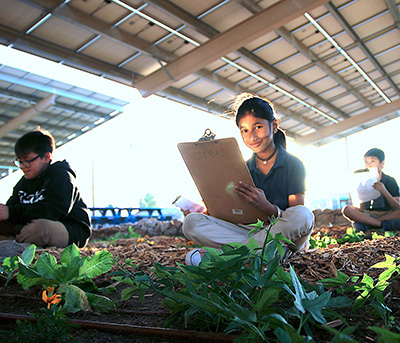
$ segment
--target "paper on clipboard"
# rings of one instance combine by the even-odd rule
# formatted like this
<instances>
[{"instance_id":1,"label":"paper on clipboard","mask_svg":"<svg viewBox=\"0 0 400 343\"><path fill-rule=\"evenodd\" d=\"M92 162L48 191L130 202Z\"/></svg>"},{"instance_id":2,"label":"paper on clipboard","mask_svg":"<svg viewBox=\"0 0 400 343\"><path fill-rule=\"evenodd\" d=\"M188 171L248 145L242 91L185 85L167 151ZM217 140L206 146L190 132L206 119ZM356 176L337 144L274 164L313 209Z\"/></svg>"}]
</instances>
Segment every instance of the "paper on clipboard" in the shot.
<instances>
[{"instance_id":1,"label":"paper on clipboard","mask_svg":"<svg viewBox=\"0 0 400 343\"><path fill-rule=\"evenodd\" d=\"M254 186L250 173L240 151L238 144L235 138L225 138L214 140L194 142L179 143L178 148L205 204L210 215L233 223L256 223L258 218L262 220L265 216L262 212L254 208L239 197L234 191L235 186L240 180Z\"/></svg>"},{"instance_id":2,"label":"paper on clipboard","mask_svg":"<svg viewBox=\"0 0 400 343\"><path fill-rule=\"evenodd\" d=\"M379 198L381 194L379 191L373 188L373 184L378 181L378 173L377 168L367 168L365 169L361 169L354 172L356 176L358 182L357 191L358 198L361 203L370 201Z\"/></svg>"}]
</instances>

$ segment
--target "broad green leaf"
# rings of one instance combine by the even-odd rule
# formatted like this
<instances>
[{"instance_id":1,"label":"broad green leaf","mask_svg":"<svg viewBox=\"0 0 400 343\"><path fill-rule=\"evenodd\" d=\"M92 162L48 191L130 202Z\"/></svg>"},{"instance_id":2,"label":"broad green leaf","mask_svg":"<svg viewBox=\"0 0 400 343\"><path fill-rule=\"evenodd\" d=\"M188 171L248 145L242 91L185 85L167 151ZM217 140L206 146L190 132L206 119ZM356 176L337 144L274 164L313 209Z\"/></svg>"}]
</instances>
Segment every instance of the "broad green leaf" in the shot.
<instances>
[{"instance_id":1,"label":"broad green leaf","mask_svg":"<svg viewBox=\"0 0 400 343\"><path fill-rule=\"evenodd\" d=\"M373 283L374 283L372 278L366 274L365 275L364 273L363 278L360 282L361 284L365 284L367 286L371 288L373 287Z\"/></svg>"},{"instance_id":2,"label":"broad green leaf","mask_svg":"<svg viewBox=\"0 0 400 343\"><path fill-rule=\"evenodd\" d=\"M338 297L331 298L329 299L328 308L342 308L346 307L351 306L352 303L350 299L346 297L342 296L338 296Z\"/></svg>"},{"instance_id":3,"label":"broad green leaf","mask_svg":"<svg viewBox=\"0 0 400 343\"><path fill-rule=\"evenodd\" d=\"M283 328L279 327L274 330L274 333L276 337L277 337L280 343L292 343L292 340L290 336Z\"/></svg>"},{"instance_id":4,"label":"broad green leaf","mask_svg":"<svg viewBox=\"0 0 400 343\"><path fill-rule=\"evenodd\" d=\"M377 341L379 343L396 343L400 342L400 334L395 333L390 331L389 330L378 327L369 327L367 328L373 331L379 335L379 337Z\"/></svg>"},{"instance_id":5,"label":"broad green leaf","mask_svg":"<svg viewBox=\"0 0 400 343\"><path fill-rule=\"evenodd\" d=\"M108 298L104 296L86 292L86 296L91 308L95 311L101 312L105 312L116 308L116 307L113 301L112 301Z\"/></svg>"},{"instance_id":6,"label":"broad green leaf","mask_svg":"<svg viewBox=\"0 0 400 343\"><path fill-rule=\"evenodd\" d=\"M35 256L36 249L36 245L32 244L26 248L21 255L20 259L22 260L25 265L30 265L32 262Z\"/></svg>"},{"instance_id":7,"label":"broad green leaf","mask_svg":"<svg viewBox=\"0 0 400 343\"><path fill-rule=\"evenodd\" d=\"M66 266L71 266L71 263L74 263L77 259L78 257L79 259L81 258L79 249L77 247L75 244L71 244L65 248L60 256L60 260L59 260L62 265L68 267Z\"/></svg>"},{"instance_id":8,"label":"broad green leaf","mask_svg":"<svg viewBox=\"0 0 400 343\"><path fill-rule=\"evenodd\" d=\"M121 301L124 301L130 299L133 295L138 289L137 285L132 287L126 288L121 291Z\"/></svg>"},{"instance_id":9,"label":"broad green leaf","mask_svg":"<svg viewBox=\"0 0 400 343\"><path fill-rule=\"evenodd\" d=\"M72 244L65 248L60 257L60 261L61 265L60 271L63 276L63 283L70 283L74 280L79 278L79 268L83 263L85 259L80 257L80 252L76 245Z\"/></svg>"},{"instance_id":10,"label":"broad green leaf","mask_svg":"<svg viewBox=\"0 0 400 343\"><path fill-rule=\"evenodd\" d=\"M340 271L338 271L337 274L338 275L334 278L328 278L320 280L319 282L325 285L325 286L330 287L337 285L342 285L346 284L350 277Z\"/></svg>"},{"instance_id":11,"label":"broad green leaf","mask_svg":"<svg viewBox=\"0 0 400 343\"><path fill-rule=\"evenodd\" d=\"M63 285L58 289L58 293L62 296L63 306L66 312L74 313L81 310L85 309L87 310L91 310L88 301L87 297L85 292L78 287L71 285Z\"/></svg>"},{"instance_id":12,"label":"broad green leaf","mask_svg":"<svg viewBox=\"0 0 400 343\"><path fill-rule=\"evenodd\" d=\"M93 278L101 274L109 271L112 267L114 263L112 256L110 252L105 250L96 252L90 259L84 261L82 265L79 270L79 276L82 277Z\"/></svg>"},{"instance_id":13,"label":"broad green leaf","mask_svg":"<svg viewBox=\"0 0 400 343\"><path fill-rule=\"evenodd\" d=\"M359 343L358 341L354 340L351 336L356 329L357 329L358 325L356 326L350 327L346 327L341 331L339 331L333 328L326 326L324 326L325 329L331 332L335 335L334 340L333 338L332 343Z\"/></svg>"},{"instance_id":14,"label":"broad green leaf","mask_svg":"<svg viewBox=\"0 0 400 343\"><path fill-rule=\"evenodd\" d=\"M379 276L379 280L382 281L386 281L390 279L395 272L400 273L399 267L398 269L395 265L391 265L387 270L382 272Z\"/></svg>"},{"instance_id":15,"label":"broad green leaf","mask_svg":"<svg viewBox=\"0 0 400 343\"><path fill-rule=\"evenodd\" d=\"M42 277L36 269L28 266L26 266L22 263L19 263L18 265L19 273L27 277L34 278L42 278Z\"/></svg>"},{"instance_id":16,"label":"broad green leaf","mask_svg":"<svg viewBox=\"0 0 400 343\"><path fill-rule=\"evenodd\" d=\"M271 241L266 245L263 256L262 256L264 260L265 261L269 262L270 261L273 259L276 253L277 247L277 242L275 241Z\"/></svg>"},{"instance_id":17,"label":"broad green leaf","mask_svg":"<svg viewBox=\"0 0 400 343\"><path fill-rule=\"evenodd\" d=\"M331 296L331 292L327 292L311 300L305 299L302 302L303 307L310 312L314 319L318 322L322 324L326 324L326 320L324 317L322 313L322 311L326 306L328 303Z\"/></svg>"},{"instance_id":18,"label":"broad green leaf","mask_svg":"<svg viewBox=\"0 0 400 343\"><path fill-rule=\"evenodd\" d=\"M388 268L394 264L395 266L395 258L387 254L385 254L386 260L383 262L381 262L377 263L370 267L371 268Z\"/></svg>"},{"instance_id":19,"label":"broad green leaf","mask_svg":"<svg viewBox=\"0 0 400 343\"><path fill-rule=\"evenodd\" d=\"M293 284L295 291L295 293L291 292L295 299L294 303L297 308L302 312L305 313L305 310L302 304L302 300L305 299L305 296L303 287L299 281L297 276L294 271L293 267L290 267L290 274L292 278Z\"/></svg>"},{"instance_id":20,"label":"broad green leaf","mask_svg":"<svg viewBox=\"0 0 400 343\"><path fill-rule=\"evenodd\" d=\"M59 282L63 281L62 280L62 278L58 270L60 267L57 263L55 257L46 252L42 254L41 254L38 259L36 263L36 268L38 272L43 278L50 279Z\"/></svg>"},{"instance_id":21,"label":"broad green leaf","mask_svg":"<svg viewBox=\"0 0 400 343\"><path fill-rule=\"evenodd\" d=\"M39 277L34 278L27 276L24 275L20 272L17 276L17 280L24 290L27 290L34 286L38 285L42 285L47 282L43 278L39 276Z\"/></svg>"},{"instance_id":22,"label":"broad green leaf","mask_svg":"<svg viewBox=\"0 0 400 343\"><path fill-rule=\"evenodd\" d=\"M262 312L263 308L267 308L279 300L279 295L281 291L281 289L275 288L267 288L269 289L265 289L261 297L257 302L254 308L258 312Z\"/></svg>"}]
</instances>

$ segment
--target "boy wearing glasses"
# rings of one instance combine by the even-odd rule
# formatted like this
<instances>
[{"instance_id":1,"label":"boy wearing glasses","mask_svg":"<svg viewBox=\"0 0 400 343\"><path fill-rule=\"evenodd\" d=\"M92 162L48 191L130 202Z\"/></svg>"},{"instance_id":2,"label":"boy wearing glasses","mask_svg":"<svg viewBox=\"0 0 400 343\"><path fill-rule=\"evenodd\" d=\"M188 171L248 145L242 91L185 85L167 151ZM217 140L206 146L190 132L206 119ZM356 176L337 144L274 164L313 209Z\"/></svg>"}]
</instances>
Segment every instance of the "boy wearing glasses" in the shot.
<instances>
[{"instance_id":1,"label":"boy wearing glasses","mask_svg":"<svg viewBox=\"0 0 400 343\"><path fill-rule=\"evenodd\" d=\"M52 163L53 152L55 147L54 138L47 132L39 130L25 134L17 140L14 150L17 157L15 163L22 171L24 175L14 187L12 195L5 204L0 204L0 255L4 255L4 249L22 250L28 244L21 244L15 243L32 243L41 247L47 247L51 246L64 247L74 243L79 247L84 247L90 235L90 217L88 209L81 197L75 182L75 173L65 160ZM14 238L16 242L11 241Z\"/></svg>"}]
</instances>

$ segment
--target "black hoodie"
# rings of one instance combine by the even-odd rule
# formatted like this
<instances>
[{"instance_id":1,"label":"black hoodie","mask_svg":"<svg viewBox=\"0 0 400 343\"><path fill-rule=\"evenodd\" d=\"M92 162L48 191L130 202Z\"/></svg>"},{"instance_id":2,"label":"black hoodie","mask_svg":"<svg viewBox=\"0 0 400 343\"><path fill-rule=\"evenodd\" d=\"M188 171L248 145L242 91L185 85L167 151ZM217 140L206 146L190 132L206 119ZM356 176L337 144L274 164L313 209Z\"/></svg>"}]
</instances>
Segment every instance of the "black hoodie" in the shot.
<instances>
[{"instance_id":1,"label":"black hoodie","mask_svg":"<svg viewBox=\"0 0 400 343\"><path fill-rule=\"evenodd\" d=\"M90 235L90 216L86 205L83 201L75 183L76 174L65 160L53 163L41 174L35 178L29 180L22 177L14 187L12 196L8 200L6 204L9 209L9 221L15 225L20 224L25 225L35 219L47 219L63 223L67 229L69 234L69 244L74 243L81 247L85 245L86 241Z\"/></svg>"}]
</instances>

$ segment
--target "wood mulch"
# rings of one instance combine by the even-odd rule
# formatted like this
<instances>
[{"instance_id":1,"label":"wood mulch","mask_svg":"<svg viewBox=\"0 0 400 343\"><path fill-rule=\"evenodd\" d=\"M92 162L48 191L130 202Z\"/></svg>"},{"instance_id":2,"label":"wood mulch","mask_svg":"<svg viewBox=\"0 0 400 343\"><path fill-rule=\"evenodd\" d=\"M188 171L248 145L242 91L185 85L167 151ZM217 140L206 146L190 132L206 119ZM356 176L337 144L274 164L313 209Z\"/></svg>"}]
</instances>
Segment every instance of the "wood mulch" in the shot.
<instances>
[{"instance_id":1,"label":"wood mulch","mask_svg":"<svg viewBox=\"0 0 400 343\"><path fill-rule=\"evenodd\" d=\"M307 282L314 284L325 278L334 278L339 270L350 277L355 276L363 277L364 272L375 279L382 273L382 269L370 268L375 264L385 260L386 253L395 258L400 258L400 232L397 236L371 240L367 239L357 243L348 243L341 245L332 245L324 249L317 249L295 254L285 261L283 265L287 270L291 265L295 270L297 275ZM184 237L176 237L156 236L142 239L134 238L117 240L113 243L106 243L105 241L91 242L84 248L80 250L82 256L91 256L97 251L106 249L123 264L127 259L134 262L137 267L126 267L133 272L139 270L149 272L155 262L165 266L176 267L178 263L184 264L185 254L193 248ZM148 299L142 304L136 296L129 300L118 304L119 309L116 313L101 314L81 312L71 317L78 319L105 320L111 323L126 323L143 326L161 326L169 311L161 304L161 299ZM28 314L38 312L39 308L43 306L40 301L40 288L24 292L15 281L7 289L0 283L0 312ZM90 338L84 338L89 332L82 330L80 334L80 342L126 342L121 336L102 333L93 333ZM396 281L391 284L390 299L386 299L392 310L392 315L400 318L400 298L396 295L400 294L400 282ZM343 237L346 233L346 227L334 226L315 228L313 234L320 232L332 236ZM95 281L100 282L102 287L116 283L107 273ZM58 259L63 249L37 249L37 256L46 251ZM34 306L26 297L32 297L36 298ZM117 270L119 266L115 265L110 272ZM137 342L147 342L145 339ZM160 340L164 342L171 342L166 340ZM160 341L154 338L154 342Z\"/></svg>"},{"instance_id":2,"label":"wood mulch","mask_svg":"<svg viewBox=\"0 0 400 343\"><path fill-rule=\"evenodd\" d=\"M315 249L295 254L285 261L285 266L293 265L298 276L310 283L317 283L320 279L336 277L338 270L350 276L361 276L365 273L374 278L380 274L382 270L370 267L379 262L384 261L386 253L395 258L400 258L400 232L397 236L378 239L365 239L361 242L340 244L333 244L326 248ZM184 264L185 254L193 248L185 237L156 236L147 238L142 241L138 238L120 239L110 244L103 242L90 242L85 248L81 249L81 256L92 256L96 251L107 250L122 263L127 259L134 261L138 270L147 272L156 263L171 267L176 267L178 263ZM346 234L347 226L315 227L313 235L319 232L340 238ZM47 251L58 259L63 249L52 248L38 250L37 255ZM114 232L112 227L109 232ZM119 267L115 266L112 271Z\"/></svg>"}]
</instances>

